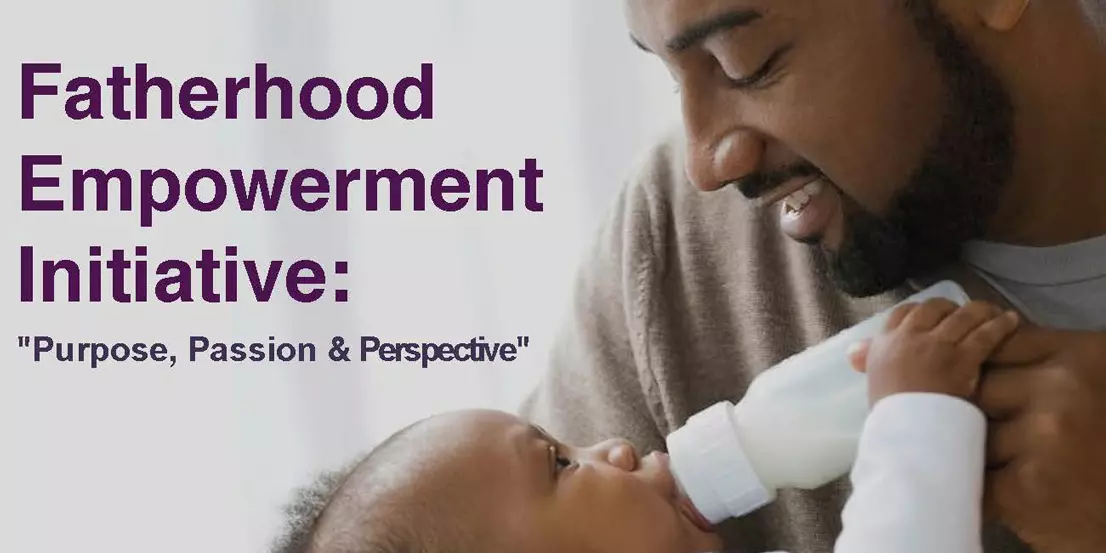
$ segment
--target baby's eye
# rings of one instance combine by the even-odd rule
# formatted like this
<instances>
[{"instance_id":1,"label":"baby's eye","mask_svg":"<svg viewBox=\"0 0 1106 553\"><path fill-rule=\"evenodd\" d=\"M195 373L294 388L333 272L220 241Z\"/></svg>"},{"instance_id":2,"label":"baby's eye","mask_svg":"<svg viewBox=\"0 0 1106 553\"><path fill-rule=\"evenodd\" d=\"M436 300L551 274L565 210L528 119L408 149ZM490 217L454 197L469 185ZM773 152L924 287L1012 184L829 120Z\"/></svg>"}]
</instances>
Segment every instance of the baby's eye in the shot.
<instances>
[{"instance_id":1,"label":"baby's eye","mask_svg":"<svg viewBox=\"0 0 1106 553\"><path fill-rule=\"evenodd\" d=\"M553 461L552 463L555 477L560 471L573 467L575 463L569 459L560 455L558 452L556 445L550 444L549 449L550 456Z\"/></svg>"}]
</instances>

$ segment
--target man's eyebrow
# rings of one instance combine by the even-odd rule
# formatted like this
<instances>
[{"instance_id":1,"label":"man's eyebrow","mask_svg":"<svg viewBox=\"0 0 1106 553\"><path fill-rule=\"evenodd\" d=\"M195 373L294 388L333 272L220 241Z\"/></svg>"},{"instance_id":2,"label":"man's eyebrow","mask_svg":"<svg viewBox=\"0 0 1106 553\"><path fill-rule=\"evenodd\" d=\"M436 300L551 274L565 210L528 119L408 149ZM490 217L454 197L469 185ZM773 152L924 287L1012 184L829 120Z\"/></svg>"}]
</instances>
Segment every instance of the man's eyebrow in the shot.
<instances>
[{"instance_id":1,"label":"man's eyebrow","mask_svg":"<svg viewBox=\"0 0 1106 553\"><path fill-rule=\"evenodd\" d=\"M721 13L692 25L667 42L666 47L671 53L679 53L705 40L714 34L736 28L747 26L762 18L761 12L750 9L744 9Z\"/></svg>"}]
</instances>

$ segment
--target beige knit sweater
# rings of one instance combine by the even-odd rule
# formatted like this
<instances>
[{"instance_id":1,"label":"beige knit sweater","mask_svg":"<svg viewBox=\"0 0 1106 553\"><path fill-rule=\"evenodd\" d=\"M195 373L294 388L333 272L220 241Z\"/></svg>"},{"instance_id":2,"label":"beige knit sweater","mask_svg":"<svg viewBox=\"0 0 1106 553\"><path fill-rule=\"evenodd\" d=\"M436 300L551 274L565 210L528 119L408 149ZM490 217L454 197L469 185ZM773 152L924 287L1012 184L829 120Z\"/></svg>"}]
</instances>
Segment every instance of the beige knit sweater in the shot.
<instances>
[{"instance_id":1,"label":"beige knit sweater","mask_svg":"<svg viewBox=\"0 0 1106 553\"><path fill-rule=\"evenodd\" d=\"M778 216L771 210L757 210L730 188L708 194L696 190L684 176L681 140L675 135L649 153L646 163L622 191L578 280L571 317L557 341L547 376L522 407L522 413L569 443L590 444L615 436L626 437L644 452L665 447L663 437L681 425L690 415L719 400L740 398L752 378L778 361L888 307L909 293L908 289L861 301L841 295L824 276L820 255L786 238L778 228ZM757 553L782 549L791 553L829 553L840 530L840 516L848 491L847 477L814 492L784 492L776 503L748 517L722 526L728 552ZM984 535L988 553L1011 553L1029 551L1004 530L989 527ZM986 295L969 279L960 279L971 294Z\"/></svg>"}]
</instances>

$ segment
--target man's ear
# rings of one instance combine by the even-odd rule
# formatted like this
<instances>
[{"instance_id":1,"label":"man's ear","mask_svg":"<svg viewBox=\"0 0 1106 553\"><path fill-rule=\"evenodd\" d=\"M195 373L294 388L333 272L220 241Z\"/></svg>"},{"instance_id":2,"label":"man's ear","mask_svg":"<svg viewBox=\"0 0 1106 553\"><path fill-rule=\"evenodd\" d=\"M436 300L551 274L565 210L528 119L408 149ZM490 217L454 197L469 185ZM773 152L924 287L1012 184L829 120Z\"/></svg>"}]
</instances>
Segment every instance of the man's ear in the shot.
<instances>
[{"instance_id":1,"label":"man's ear","mask_svg":"<svg viewBox=\"0 0 1106 553\"><path fill-rule=\"evenodd\" d=\"M1001 32L1013 29L1021 20L1031 0L977 0L976 5L976 10L981 22L990 29Z\"/></svg>"}]
</instances>

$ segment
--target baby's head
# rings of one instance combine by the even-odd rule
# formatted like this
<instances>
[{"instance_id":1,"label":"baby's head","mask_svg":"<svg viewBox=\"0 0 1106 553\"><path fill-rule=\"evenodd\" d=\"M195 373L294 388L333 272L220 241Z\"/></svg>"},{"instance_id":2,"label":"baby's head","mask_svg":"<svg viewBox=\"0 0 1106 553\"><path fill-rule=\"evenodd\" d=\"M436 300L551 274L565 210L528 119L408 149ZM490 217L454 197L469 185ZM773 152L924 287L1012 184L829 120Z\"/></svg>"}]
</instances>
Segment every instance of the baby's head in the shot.
<instances>
[{"instance_id":1,"label":"baby's head","mask_svg":"<svg viewBox=\"0 0 1106 553\"><path fill-rule=\"evenodd\" d=\"M587 448L574 448L559 443L537 427L508 414L494 411L465 411L432 417L396 433L348 471L322 477L314 490L305 490L287 511L291 518L288 533L279 541L274 553L625 553L697 553L720 550L720 538L696 525L694 512L681 497L662 453L641 457L624 441L612 440Z\"/></svg>"}]
</instances>

